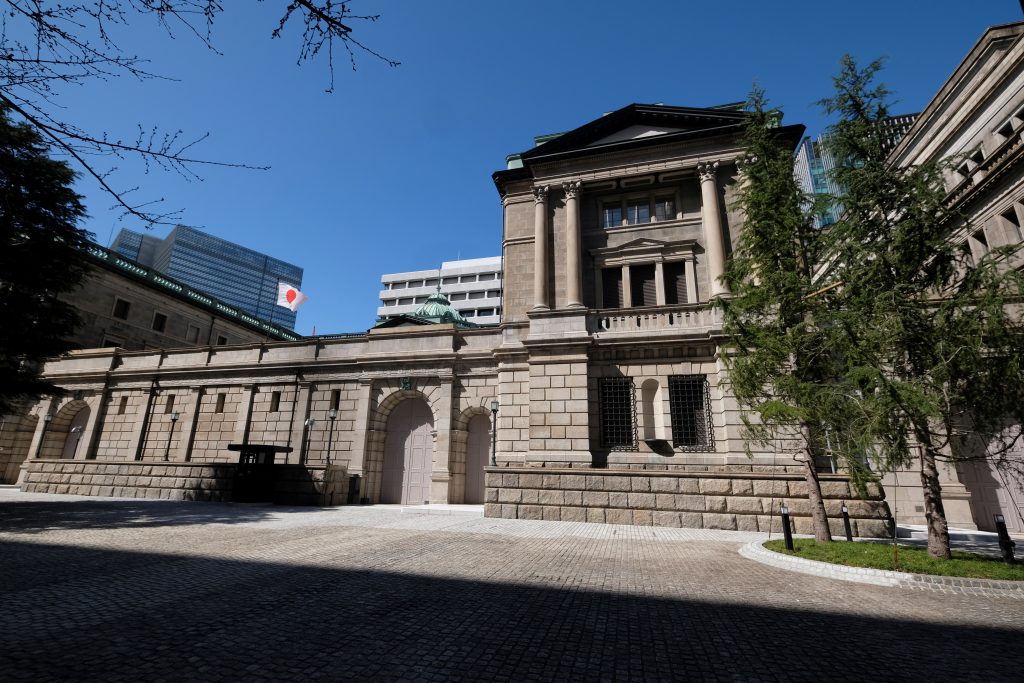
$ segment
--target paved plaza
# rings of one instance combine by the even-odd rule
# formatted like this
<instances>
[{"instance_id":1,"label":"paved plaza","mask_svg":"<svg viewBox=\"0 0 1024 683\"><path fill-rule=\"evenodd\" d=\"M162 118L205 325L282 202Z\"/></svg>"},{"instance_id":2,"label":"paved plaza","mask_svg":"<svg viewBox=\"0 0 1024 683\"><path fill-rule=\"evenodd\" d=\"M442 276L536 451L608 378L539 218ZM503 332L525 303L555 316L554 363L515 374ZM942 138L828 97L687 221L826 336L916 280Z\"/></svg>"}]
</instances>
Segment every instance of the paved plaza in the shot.
<instances>
[{"instance_id":1,"label":"paved plaza","mask_svg":"<svg viewBox=\"0 0 1024 683\"><path fill-rule=\"evenodd\" d=\"M772 568L740 557L738 548L763 534L496 519L463 514L439 515L412 514L395 507L321 509L33 495L0 489L0 675L5 680L431 680L719 680L724 681L1023 680L1020 658L1024 632L1024 601L904 590L840 582Z\"/></svg>"}]
</instances>

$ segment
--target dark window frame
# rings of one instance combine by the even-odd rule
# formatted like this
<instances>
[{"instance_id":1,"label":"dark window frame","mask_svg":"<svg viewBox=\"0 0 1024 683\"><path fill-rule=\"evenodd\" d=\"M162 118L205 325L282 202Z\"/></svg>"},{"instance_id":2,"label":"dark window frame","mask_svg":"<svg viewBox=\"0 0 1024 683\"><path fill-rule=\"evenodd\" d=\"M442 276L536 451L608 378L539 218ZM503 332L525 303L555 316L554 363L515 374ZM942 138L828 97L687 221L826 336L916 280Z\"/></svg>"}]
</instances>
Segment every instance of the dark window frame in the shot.
<instances>
[{"instance_id":1,"label":"dark window frame","mask_svg":"<svg viewBox=\"0 0 1024 683\"><path fill-rule=\"evenodd\" d=\"M687 452L715 452L713 416L710 393L710 386L706 375L674 375L668 377L671 429L674 450Z\"/></svg>"},{"instance_id":2,"label":"dark window frame","mask_svg":"<svg viewBox=\"0 0 1024 683\"><path fill-rule=\"evenodd\" d=\"M601 447L610 450L638 450L635 385L632 377L608 377L599 379L599 426Z\"/></svg>"}]
</instances>

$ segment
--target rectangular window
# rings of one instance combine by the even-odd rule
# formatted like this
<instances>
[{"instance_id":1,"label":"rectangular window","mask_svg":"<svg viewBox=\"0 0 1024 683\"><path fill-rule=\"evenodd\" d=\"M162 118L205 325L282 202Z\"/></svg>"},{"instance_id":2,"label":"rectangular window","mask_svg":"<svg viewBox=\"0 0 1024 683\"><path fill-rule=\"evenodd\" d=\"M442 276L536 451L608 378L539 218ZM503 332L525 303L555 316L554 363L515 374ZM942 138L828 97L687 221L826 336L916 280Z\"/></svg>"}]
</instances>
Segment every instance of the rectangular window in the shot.
<instances>
[{"instance_id":1,"label":"rectangular window","mask_svg":"<svg viewBox=\"0 0 1024 683\"><path fill-rule=\"evenodd\" d=\"M627 449L636 448L635 411L634 385L632 378L602 378L599 385L601 445L606 448Z\"/></svg>"},{"instance_id":2,"label":"rectangular window","mask_svg":"<svg viewBox=\"0 0 1024 683\"><path fill-rule=\"evenodd\" d=\"M270 405L269 412L279 412L281 392L277 391L273 391L271 395Z\"/></svg>"},{"instance_id":3,"label":"rectangular window","mask_svg":"<svg viewBox=\"0 0 1024 683\"><path fill-rule=\"evenodd\" d=\"M606 204L603 206L602 223L603 227L608 228L621 226L622 222L622 208L620 203L616 203L612 204Z\"/></svg>"},{"instance_id":4,"label":"rectangular window","mask_svg":"<svg viewBox=\"0 0 1024 683\"><path fill-rule=\"evenodd\" d=\"M187 329L186 340L189 343L197 343L199 338L200 328L197 326L189 324Z\"/></svg>"},{"instance_id":5,"label":"rectangular window","mask_svg":"<svg viewBox=\"0 0 1024 683\"><path fill-rule=\"evenodd\" d=\"M228 342L227 337L223 336L224 335L219 335L217 338L217 345L227 345Z\"/></svg>"},{"instance_id":6,"label":"rectangular window","mask_svg":"<svg viewBox=\"0 0 1024 683\"><path fill-rule=\"evenodd\" d=\"M1001 218L1004 220L1006 228L1006 238L1007 244L1014 245L1024 241L1024 232L1022 232L1021 223L1014 206L1011 206L1008 211L1001 214Z\"/></svg>"},{"instance_id":7,"label":"rectangular window","mask_svg":"<svg viewBox=\"0 0 1024 683\"><path fill-rule=\"evenodd\" d=\"M454 293L449 298L450 301L461 301L466 300L467 296L466 293Z\"/></svg>"},{"instance_id":8,"label":"rectangular window","mask_svg":"<svg viewBox=\"0 0 1024 683\"><path fill-rule=\"evenodd\" d=\"M330 407L333 409L338 410L340 407L340 390L332 390L331 396Z\"/></svg>"},{"instance_id":9,"label":"rectangular window","mask_svg":"<svg viewBox=\"0 0 1024 683\"><path fill-rule=\"evenodd\" d=\"M477 309L477 316L490 316L494 315L494 309L486 308L488 309Z\"/></svg>"},{"instance_id":10,"label":"rectangular window","mask_svg":"<svg viewBox=\"0 0 1024 683\"><path fill-rule=\"evenodd\" d=\"M627 205L627 224L633 224L646 223L650 221L650 205L646 198L641 200L630 200Z\"/></svg>"},{"instance_id":11,"label":"rectangular window","mask_svg":"<svg viewBox=\"0 0 1024 683\"><path fill-rule=\"evenodd\" d=\"M126 411L128 400L128 396L122 396L120 399L117 411L117 415L123 415Z\"/></svg>"},{"instance_id":12,"label":"rectangular window","mask_svg":"<svg viewBox=\"0 0 1024 683\"><path fill-rule=\"evenodd\" d=\"M459 277L459 282L462 283L477 282L477 275L464 275Z\"/></svg>"},{"instance_id":13,"label":"rectangular window","mask_svg":"<svg viewBox=\"0 0 1024 683\"><path fill-rule=\"evenodd\" d=\"M447 285L454 284L458 283L458 277L450 276L452 277L444 277L442 281L442 285Z\"/></svg>"},{"instance_id":14,"label":"rectangular window","mask_svg":"<svg viewBox=\"0 0 1024 683\"><path fill-rule=\"evenodd\" d=\"M714 451L709 385L705 375L669 376L669 389L670 411L673 443L675 448L690 451Z\"/></svg>"},{"instance_id":15,"label":"rectangular window","mask_svg":"<svg viewBox=\"0 0 1024 683\"><path fill-rule=\"evenodd\" d=\"M152 324L152 329L159 332L164 332L166 327L167 320L167 316L161 313L155 313Z\"/></svg>"},{"instance_id":16,"label":"rectangular window","mask_svg":"<svg viewBox=\"0 0 1024 683\"><path fill-rule=\"evenodd\" d=\"M604 308L621 308L624 306L622 272L621 268L606 268L602 269L602 290L603 300L602 304Z\"/></svg>"},{"instance_id":17,"label":"rectangular window","mask_svg":"<svg viewBox=\"0 0 1024 683\"><path fill-rule=\"evenodd\" d=\"M175 396L171 393L167 398L165 406L165 414L169 414L173 411L175 400Z\"/></svg>"},{"instance_id":18,"label":"rectangular window","mask_svg":"<svg viewBox=\"0 0 1024 683\"><path fill-rule=\"evenodd\" d=\"M664 263L663 272L665 282L666 305L686 304L688 300L687 295L685 271L686 265L684 261Z\"/></svg>"},{"instance_id":19,"label":"rectangular window","mask_svg":"<svg viewBox=\"0 0 1024 683\"><path fill-rule=\"evenodd\" d=\"M215 407L215 413L223 413L224 411L226 396L223 392L217 395Z\"/></svg>"},{"instance_id":20,"label":"rectangular window","mask_svg":"<svg viewBox=\"0 0 1024 683\"><path fill-rule=\"evenodd\" d=\"M398 300L398 305L402 306L411 305L413 304L413 298L402 298Z\"/></svg>"},{"instance_id":21,"label":"rectangular window","mask_svg":"<svg viewBox=\"0 0 1024 683\"><path fill-rule=\"evenodd\" d=\"M483 273L479 275L479 281L492 281L496 279L496 273Z\"/></svg>"},{"instance_id":22,"label":"rectangular window","mask_svg":"<svg viewBox=\"0 0 1024 683\"><path fill-rule=\"evenodd\" d=\"M474 299L481 299L485 298L485 292L479 291L474 292L469 292L469 299L473 300Z\"/></svg>"},{"instance_id":23,"label":"rectangular window","mask_svg":"<svg viewBox=\"0 0 1024 683\"><path fill-rule=\"evenodd\" d=\"M425 280L425 286L430 287L436 287L439 281L435 278L432 279L429 279Z\"/></svg>"},{"instance_id":24,"label":"rectangular window","mask_svg":"<svg viewBox=\"0 0 1024 683\"><path fill-rule=\"evenodd\" d=\"M633 307L646 306L653 306L657 304L655 270L654 264L630 266L631 298Z\"/></svg>"},{"instance_id":25,"label":"rectangular window","mask_svg":"<svg viewBox=\"0 0 1024 683\"><path fill-rule=\"evenodd\" d=\"M674 201L671 197L655 198L655 216L657 221L662 221L673 220L676 218L674 205Z\"/></svg>"},{"instance_id":26,"label":"rectangular window","mask_svg":"<svg viewBox=\"0 0 1024 683\"><path fill-rule=\"evenodd\" d=\"M117 298L114 305L113 312L113 317L118 318L123 320L127 320L130 307L130 302Z\"/></svg>"}]
</instances>

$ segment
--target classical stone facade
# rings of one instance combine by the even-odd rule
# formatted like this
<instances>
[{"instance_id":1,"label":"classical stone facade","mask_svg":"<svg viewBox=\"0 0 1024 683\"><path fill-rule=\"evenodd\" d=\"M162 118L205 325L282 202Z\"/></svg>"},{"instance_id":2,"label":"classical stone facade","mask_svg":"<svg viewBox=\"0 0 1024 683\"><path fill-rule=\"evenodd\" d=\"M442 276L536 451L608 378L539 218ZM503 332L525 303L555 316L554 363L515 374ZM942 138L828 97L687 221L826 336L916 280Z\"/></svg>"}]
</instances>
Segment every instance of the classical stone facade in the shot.
<instances>
[{"instance_id":1,"label":"classical stone facade","mask_svg":"<svg viewBox=\"0 0 1024 683\"><path fill-rule=\"evenodd\" d=\"M503 205L504 318L499 326L472 328L455 322L428 324L416 317L391 319L365 334L297 341L135 353L116 350L87 350L47 364L46 375L69 391L65 398L35 407L23 483L37 491L98 485L80 477L114 465L122 484L99 484L127 494L152 486L156 469L141 473L131 468L211 467L234 462L228 443L288 445L287 463L313 472L330 464L343 470L368 503L483 502L490 516L760 530L778 527L778 504L787 502L801 531L807 528L808 514L800 467L784 446L747 455L742 437L739 407L731 394L721 358L721 323L709 302L728 293L718 278L743 223L733 204L741 178L743 113L735 108L698 109L653 105L631 105L513 156L508 169L493 174ZM843 499L848 501L858 534L880 535L887 512L876 488L858 501L843 474L824 477L829 511L834 518ZM781 126L777 134L791 146L800 141L802 126Z\"/></svg>"},{"instance_id":2,"label":"classical stone facade","mask_svg":"<svg viewBox=\"0 0 1024 683\"><path fill-rule=\"evenodd\" d=\"M908 166L939 159L953 159L957 162L947 177L948 205L963 218L949 229L953 239L964 244L976 260L995 248L1024 244L1024 60L1024 21L988 29L921 113L891 157L895 164ZM1024 448L1019 441L998 466L992 459L945 463L941 468L944 506L951 526L994 530L993 514L1002 514L1010 529L1024 534ZM887 494L901 521L924 524L924 508L917 468L886 477ZM1019 417L1008 422L1007 439L1020 433ZM1008 267L1024 268L1024 253L1019 252Z\"/></svg>"}]
</instances>

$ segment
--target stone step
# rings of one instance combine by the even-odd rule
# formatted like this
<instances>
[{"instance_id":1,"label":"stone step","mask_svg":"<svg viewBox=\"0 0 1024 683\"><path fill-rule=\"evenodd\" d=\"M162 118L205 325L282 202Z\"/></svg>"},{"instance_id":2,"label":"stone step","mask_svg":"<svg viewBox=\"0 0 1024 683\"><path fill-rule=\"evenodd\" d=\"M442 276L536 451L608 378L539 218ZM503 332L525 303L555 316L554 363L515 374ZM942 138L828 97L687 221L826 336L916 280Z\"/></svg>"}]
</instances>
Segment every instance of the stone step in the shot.
<instances>
[{"instance_id":1,"label":"stone step","mask_svg":"<svg viewBox=\"0 0 1024 683\"><path fill-rule=\"evenodd\" d=\"M998 544L998 535L993 532L954 528L949 528L950 542L985 543ZM897 530L897 537L903 539L928 540L927 526L922 525L898 525Z\"/></svg>"},{"instance_id":2,"label":"stone step","mask_svg":"<svg viewBox=\"0 0 1024 683\"><path fill-rule=\"evenodd\" d=\"M479 517L483 517L484 511L484 505L427 504L415 506L402 506L400 511L404 514L456 515Z\"/></svg>"}]
</instances>

